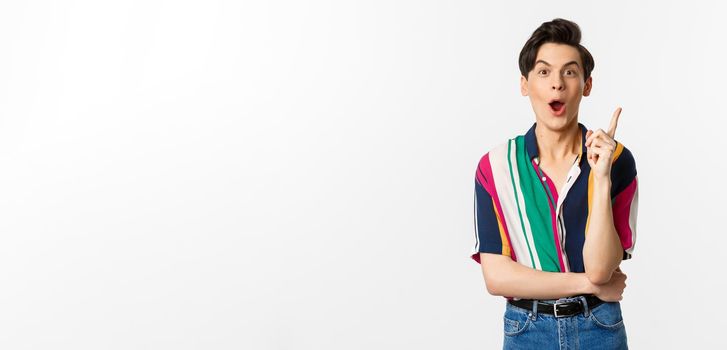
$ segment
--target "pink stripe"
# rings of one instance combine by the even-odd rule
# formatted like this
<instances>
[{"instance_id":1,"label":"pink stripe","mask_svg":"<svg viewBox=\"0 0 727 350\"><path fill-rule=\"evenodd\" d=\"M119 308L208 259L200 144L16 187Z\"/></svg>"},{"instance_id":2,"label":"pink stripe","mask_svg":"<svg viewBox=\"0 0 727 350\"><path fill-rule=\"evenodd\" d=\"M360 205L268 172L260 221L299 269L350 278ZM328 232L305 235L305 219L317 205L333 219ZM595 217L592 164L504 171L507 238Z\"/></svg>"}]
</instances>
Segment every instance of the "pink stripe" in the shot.
<instances>
[{"instance_id":1,"label":"pink stripe","mask_svg":"<svg viewBox=\"0 0 727 350\"><path fill-rule=\"evenodd\" d=\"M556 218L555 214L556 210L553 206L554 204L548 200L550 209L555 245L556 243L557 252L559 260L560 268L561 272L566 272L564 260L562 254L562 250L560 244L560 240L558 234ZM546 183L549 188L554 198L556 204L558 199L558 194L552 181L543 170L542 174L543 173L546 178ZM538 167L536 163L533 158L532 162L537 174L540 174Z\"/></svg>"},{"instance_id":2,"label":"pink stripe","mask_svg":"<svg viewBox=\"0 0 727 350\"><path fill-rule=\"evenodd\" d=\"M478 166L478 170L476 173L476 177L477 181L485 187L488 191L489 193L488 182L485 178L484 173L484 165L483 163L487 162L487 166L489 167L489 158L487 153L486 155L482 157Z\"/></svg>"},{"instance_id":3,"label":"pink stripe","mask_svg":"<svg viewBox=\"0 0 727 350\"><path fill-rule=\"evenodd\" d=\"M630 221L630 217L631 206L637 186L637 180L635 177L630 185L625 188L620 194L616 196L613 206L613 215L615 227L619 236L622 246L625 250L631 248L633 244L633 237L629 222Z\"/></svg>"},{"instance_id":4,"label":"pink stripe","mask_svg":"<svg viewBox=\"0 0 727 350\"><path fill-rule=\"evenodd\" d=\"M515 251L511 242L507 224L504 213L502 209L492 173L491 163L489 157L489 152L482 157L479 166L479 168L486 178L490 179L490 181L481 183L485 188L493 199L495 203L499 216L502 221L502 225L506 235L510 249L512 260L517 261L517 257Z\"/></svg>"}]
</instances>

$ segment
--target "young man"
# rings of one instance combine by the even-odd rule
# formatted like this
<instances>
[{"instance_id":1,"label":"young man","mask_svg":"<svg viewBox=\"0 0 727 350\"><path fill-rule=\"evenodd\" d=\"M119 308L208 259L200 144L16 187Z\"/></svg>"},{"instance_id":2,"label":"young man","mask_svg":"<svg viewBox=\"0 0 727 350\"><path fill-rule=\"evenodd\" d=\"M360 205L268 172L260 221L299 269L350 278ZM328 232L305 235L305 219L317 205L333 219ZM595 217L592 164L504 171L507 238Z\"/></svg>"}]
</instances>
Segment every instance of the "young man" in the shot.
<instances>
[{"instance_id":1,"label":"young man","mask_svg":"<svg viewBox=\"0 0 727 350\"><path fill-rule=\"evenodd\" d=\"M475 187L475 248L471 258L480 263L488 292L506 298L504 318L504 348L575 349L627 349L626 333L620 307L626 276L619 268L620 261L631 258L635 244L638 191L635 162L631 152L614 138L621 109L617 107L607 130L590 130L577 121L581 96L589 96L592 86L593 57L580 43L581 33L577 24L563 19L555 19L537 28L520 52L521 94L530 98L536 121L527 132L493 148L482 157L476 170Z\"/></svg>"}]
</instances>

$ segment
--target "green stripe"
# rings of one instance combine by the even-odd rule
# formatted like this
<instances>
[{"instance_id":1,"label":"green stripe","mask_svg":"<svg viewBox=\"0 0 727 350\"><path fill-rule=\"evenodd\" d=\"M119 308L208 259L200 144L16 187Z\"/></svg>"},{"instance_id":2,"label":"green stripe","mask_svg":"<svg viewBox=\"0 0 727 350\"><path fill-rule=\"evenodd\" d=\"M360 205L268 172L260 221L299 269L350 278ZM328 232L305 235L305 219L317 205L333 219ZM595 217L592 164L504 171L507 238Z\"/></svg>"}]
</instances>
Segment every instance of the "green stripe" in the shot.
<instances>
[{"instance_id":1,"label":"green stripe","mask_svg":"<svg viewBox=\"0 0 727 350\"><path fill-rule=\"evenodd\" d=\"M557 249L556 250L554 229L552 225L552 221L554 213L551 212L548 195L549 190L547 186L543 186L542 181L535 170L525 146L524 136L518 136L516 139L516 148L517 152L516 157L519 174L520 187L523 195L526 214L529 221L535 247L538 256L542 271L560 272L560 266Z\"/></svg>"},{"instance_id":2,"label":"green stripe","mask_svg":"<svg viewBox=\"0 0 727 350\"><path fill-rule=\"evenodd\" d=\"M511 159L511 148L512 140L508 140L508 146L507 159L509 168L509 172L512 184L514 195L522 229L523 237L525 238L528 251L531 261L532 266L535 270L536 266L534 259L532 252L530 248L530 244L526 233L525 226L521 211L520 209L519 198L515 181Z\"/></svg>"}]
</instances>

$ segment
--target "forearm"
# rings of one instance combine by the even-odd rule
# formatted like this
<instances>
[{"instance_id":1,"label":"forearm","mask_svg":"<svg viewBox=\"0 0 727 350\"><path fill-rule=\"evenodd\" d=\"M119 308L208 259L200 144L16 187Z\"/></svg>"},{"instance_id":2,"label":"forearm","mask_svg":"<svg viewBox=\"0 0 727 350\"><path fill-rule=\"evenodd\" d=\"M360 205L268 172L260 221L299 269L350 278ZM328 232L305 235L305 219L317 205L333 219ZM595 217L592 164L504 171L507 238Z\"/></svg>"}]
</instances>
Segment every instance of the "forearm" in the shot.
<instances>
[{"instance_id":1,"label":"forearm","mask_svg":"<svg viewBox=\"0 0 727 350\"><path fill-rule=\"evenodd\" d=\"M547 272L533 269L516 262L512 261L499 266L493 279L489 282L493 284L490 293L496 295L529 299L556 299L581 294L594 293L593 285L583 273L576 273L568 272L564 273L556 272Z\"/></svg>"},{"instance_id":2,"label":"forearm","mask_svg":"<svg viewBox=\"0 0 727 350\"><path fill-rule=\"evenodd\" d=\"M597 284L605 283L610 280L612 272L618 267L622 259L623 251L614 223L610 194L611 188L611 184L610 179L600 179L596 178L594 182L590 219L582 252L583 256L585 272L590 281Z\"/></svg>"}]
</instances>

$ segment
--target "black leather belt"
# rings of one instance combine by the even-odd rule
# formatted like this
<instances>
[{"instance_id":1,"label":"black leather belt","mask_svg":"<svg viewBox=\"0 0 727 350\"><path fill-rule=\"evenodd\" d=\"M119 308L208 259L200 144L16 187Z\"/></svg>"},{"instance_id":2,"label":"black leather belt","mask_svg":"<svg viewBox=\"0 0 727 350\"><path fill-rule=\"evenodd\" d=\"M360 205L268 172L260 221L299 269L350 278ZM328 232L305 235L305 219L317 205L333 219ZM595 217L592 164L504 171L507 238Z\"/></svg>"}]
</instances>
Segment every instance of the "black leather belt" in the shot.
<instances>
[{"instance_id":1,"label":"black leather belt","mask_svg":"<svg viewBox=\"0 0 727 350\"><path fill-rule=\"evenodd\" d=\"M584 305L582 305L582 301L580 298L568 301L558 301L554 304L543 303L539 301L537 305L537 312L555 315L556 318L573 316L579 314L584 311ZM527 310L533 310L533 299L522 299L520 300L508 300L508 303ZM584 295L589 309L591 309L605 302L592 294Z\"/></svg>"}]
</instances>

